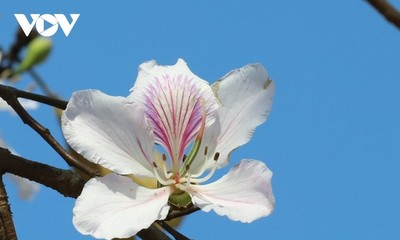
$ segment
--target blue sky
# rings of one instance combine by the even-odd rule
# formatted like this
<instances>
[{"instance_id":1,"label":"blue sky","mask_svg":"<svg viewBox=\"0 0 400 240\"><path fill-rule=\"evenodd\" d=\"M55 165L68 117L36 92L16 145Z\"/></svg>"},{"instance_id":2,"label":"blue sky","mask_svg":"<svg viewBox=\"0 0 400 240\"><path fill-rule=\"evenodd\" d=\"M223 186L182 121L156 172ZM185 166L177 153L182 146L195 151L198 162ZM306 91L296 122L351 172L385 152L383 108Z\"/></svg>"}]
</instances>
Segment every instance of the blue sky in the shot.
<instances>
[{"instance_id":1,"label":"blue sky","mask_svg":"<svg viewBox=\"0 0 400 240\"><path fill-rule=\"evenodd\" d=\"M207 80L213 82L231 70L249 63L260 62L267 68L276 85L276 95L272 112L266 124L258 128L252 140L232 154L232 164L237 164L243 157L263 160L274 173L273 186L276 199L276 208L272 215L250 224L236 223L212 213L198 212L188 217L181 228L182 233L194 239L396 239L400 237L400 174L400 110L400 54L399 31L389 24L364 1L275 1L263 0L245 1L138 1L27 1L0 1L0 47L8 48L18 25L13 14L48 13L79 13L80 17L68 38L60 31L53 36L54 49L47 62L36 69L55 92L67 100L73 91L91 88L99 89L111 95L126 96L133 85L139 63L155 58L160 64L174 64L178 58L184 58L194 73ZM15 223L20 239L92 239L78 233L71 223L74 200L65 198L43 186L33 202L25 202L18 199L11 183L7 182ZM1 134L22 156L56 166L67 168L62 160L37 135L14 116L8 113L1 113ZM44 106L32 114L62 142L62 135L51 108ZM21 87L30 82L29 76L22 76Z\"/></svg>"}]
</instances>

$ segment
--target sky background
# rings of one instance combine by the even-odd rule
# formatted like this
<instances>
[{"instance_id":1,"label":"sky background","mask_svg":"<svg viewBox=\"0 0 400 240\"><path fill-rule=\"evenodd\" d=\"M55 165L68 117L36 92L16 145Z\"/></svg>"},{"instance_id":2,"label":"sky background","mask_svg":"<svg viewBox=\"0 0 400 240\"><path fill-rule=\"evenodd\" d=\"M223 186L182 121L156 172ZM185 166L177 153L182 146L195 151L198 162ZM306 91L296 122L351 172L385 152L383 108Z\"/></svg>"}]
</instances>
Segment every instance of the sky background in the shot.
<instances>
[{"instance_id":1,"label":"sky background","mask_svg":"<svg viewBox=\"0 0 400 240\"><path fill-rule=\"evenodd\" d=\"M146 0L124 1L58 1L40 0L10 1L0 0L0 46L7 50L13 40L18 25L13 13L66 14L79 13L80 17L69 36L65 37L61 30L53 36L54 48L48 60L36 69L54 91L67 100L75 90L94 88L109 94L127 96L136 78L138 64L154 58L161 64L173 65L178 58L184 58L194 73L212 83L231 70L252 62L261 62L277 85L273 109L268 121L257 129L251 141L231 155L232 166L245 157L264 161L274 173L273 180L276 207L272 215L249 224L234 222L213 213L198 212L187 217L180 230L186 236L196 239L268 239L277 240L300 239L400 239L400 233L400 61L400 32L387 22L364 1L303 1L291 0L277 1L263 0L241 1L222 0L184 1L150 1ZM19 200L12 182L6 181L19 240L32 239L87 240L93 238L77 233L72 224L72 210L75 199L65 198L44 186L32 202ZM0 134L22 156L59 167L68 168L62 159L36 134L11 113L0 113ZM63 138L51 107L42 106L32 114L62 142ZM19 87L23 88L31 82L29 75L23 75ZM392 1L399 7L400 1ZM221 171L220 175L226 172L228 168Z\"/></svg>"}]
</instances>

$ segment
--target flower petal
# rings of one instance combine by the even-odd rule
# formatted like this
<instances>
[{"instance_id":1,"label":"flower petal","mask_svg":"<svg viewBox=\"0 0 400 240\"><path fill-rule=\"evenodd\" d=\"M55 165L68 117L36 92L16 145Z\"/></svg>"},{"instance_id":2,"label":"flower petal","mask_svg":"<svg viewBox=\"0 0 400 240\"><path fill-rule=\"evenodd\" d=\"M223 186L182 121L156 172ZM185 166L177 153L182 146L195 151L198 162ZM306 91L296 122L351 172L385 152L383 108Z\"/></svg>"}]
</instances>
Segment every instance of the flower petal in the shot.
<instances>
[{"instance_id":1,"label":"flower petal","mask_svg":"<svg viewBox=\"0 0 400 240\"><path fill-rule=\"evenodd\" d=\"M272 173L263 162L255 160L242 160L239 165L232 168L230 172L217 181L206 185L191 185L191 189L186 190L192 197L192 202L204 211L208 212L213 209L218 215L226 215L230 220L245 222L251 222L259 218L269 215L273 209L275 200L272 192L271 181Z\"/></svg>"},{"instance_id":2,"label":"flower petal","mask_svg":"<svg viewBox=\"0 0 400 240\"><path fill-rule=\"evenodd\" d=\"M272 107L272 101L274 93L274 84L269 78L267 73L261 64L251 64L238 69L234 70L226 75L220 80L213 85L213 89L217 97L220 101L222 105L218 110L218 114L221 122L221 133L218 140L217 150L220 154L219 164L223 166L228 163L229 153L233 150L249 141L256 127L263 123L267 118Z\"/></svg>"},{"instance_id":3,"label":"flower petal","mask_svg":"<svg viewBox=\"0 0 400 240\"><path fill-rule=\"evenodd\" d=\"M154 149L154 137L152 132L145 119L142 109L128 101L126 98L109 96L97 90L86 90L74 93L62 117L62 128L65 138L72 148L89 160L120 174L136 174L141 176L150 177L154 177L152 165Z\"/></svg>"},{"instance_id":4,"label":"flower petal","mask_svg":"<svg viewBox=\"0 0 400 240\"><path fill-rule=\"evenodd\" d=\"M143 64L139 67L139 74L130 97L135 102L141 103L147 117L155 135L155 141L167 150L177 168L185 153L185 149L198 133L204 113L206 116L206 126L209 126L214 120L214 113L218 105L211 88L208 83L193 74L183 60L179 59L175 65L171 66L158 66L154 60Z\"/></svg>"},{"instance_id":5,"label":"flower petal","mask_svg":"<svg viewBox=\"0 0 400 240\"><path fill-rule=\"evenodd\" d=\"M118 174L110 174L101 178L94 178L86 183L82 192L76 202L73 212L74 213L73 222L74 226L83 234L89 234L96 238L103 238L107 239L118 238L126 238L134 235L140 230L148 227L156 220L164 219L167 215L169 210L168 199L171 192L171 188L167 187L156 189L148 189L140 186L133 182L130 178L117 175Z\"/></svg>"}]
</instances>

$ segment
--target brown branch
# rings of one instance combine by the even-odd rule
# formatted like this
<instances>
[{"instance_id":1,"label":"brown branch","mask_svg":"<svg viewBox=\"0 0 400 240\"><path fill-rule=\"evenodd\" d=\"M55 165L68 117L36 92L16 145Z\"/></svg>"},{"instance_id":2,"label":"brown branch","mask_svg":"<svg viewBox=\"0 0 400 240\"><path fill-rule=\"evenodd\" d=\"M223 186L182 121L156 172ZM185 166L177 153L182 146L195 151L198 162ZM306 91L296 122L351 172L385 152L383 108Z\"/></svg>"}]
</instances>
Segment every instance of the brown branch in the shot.
<instances>
[{"instance_id":1,"label":"brown branch","mask_svg":"<svg viewBox=\"0 0 400 240\"><path fill-rule=\"evenodd\" d=\"M163 221L157 221L158 224L163 228L170 234L176 239L174 240L191 240L188 238L184 235L179 232L170 226L165 222Z\"/></svg>"},{"instance_id":2,"label":"brown branch","mask_svg":"<svg viewBox=\"0 0 400 240\"><path fill-rule=\"evenodd\" d=\"M77 198L80 194L83 188L85 181L77 174L70 170L65 170L57 168L44 164L26 159L22 157L14 155L7 149L0 147L0 171L5 172L11 173L28 179L39 183L55 190L60 193L66 197Z\"/></svg>"},{"instance_id":3,"label":"brown branch","mask_svg":"<svg viewBox=\"0 0 400 240\"><path fill-rule=\"evenodd\" d=\"M183 210L173 210L169 212L165 220L163 221L168 221L173 219L187 215L188 215L197 211L201 209L194 205L190 205L192 206L188 208Z\"/></svg>"},{"instance_id":4,"label":"brown branch","mask_svg":"<svg viewBox=\"0 0 400 240\"><path fill-rule=\"evenodd\" d=\"M6 192L2 178L3 174L1 174L0 179L0 239L9 240L16 240L17 238L16 232L15 229L10 208L8 201L8 197Z\"/></svg>"},{"instance_id":5,"label":"brown branch","mask_svg":"<svg viewBox=\"0 0 400 240\"><path fill-rule=\"evenodd\" d=\"M10 61L11 62L20 60L19 59L19 55L22 49L28 45L30 41L37 37L38 36L38 32L35 30L30 33L29 36L25 36L25 35L21 28L18 28L18 29L16 33L15 40L10 49L10 50L6 56Z\"/></svg>"},{"instance_id":6,"label":"brown branch","mask_svg":"<svg viewBox=\"0 0 400 240\"><path fill-rule=\"evenodd\" d=\"M141 230L141 231L137 233L137 236L144 240L146 239L153 240L168 240L172 239L170 238L154 224L152 224L149 228Z\"/></svg>"},{"instance_id":7,"label":"brown branch","mask_svg":"<svg viewBox=\"0 0 400 240\"><path fill-rule=\"evenodd\" d=\"M6 88L0 87L0 95L14 110L19 116L23 122L29 126L39 134L59 155L71 166L75 167L80 170L92 176L98 176L99 174L97 169L93 169L72 157L70 153L65 150L50 133L49 129L45 128L32 117L30 115L22 106L17 99L14 91L9 91L10 87Z\"/></svg>"},{"instance_id":8,"label":"brown branch","mask_svg":"<svg viewBox=\"0 0 400 240\"><path fill-rule=\"evenodd\" d=\"M20 90L9 86L1 85L0 86L0 92L8 92L18 98L23 98L31 100L45 104L51 106L61 109L65 110L67 106L68 102L52 97L45 96L37 94L30 92Z\"/></svg>"},{"instance_id":9,"label":"brown branch","mask_svg":"<svg viewBox=\"0 0 400 240\"><path fill-rule=\"evenodd\" d=\"M388 2L385 0L366 0L369 4L375 8L378 12L399 29L400 29L400 12L395 8Z\"/></svg>"},{"instance_id":10,"label":"brown branch","mask_svg":"<svg viewBox=\"0 0 400 240\"><path fill-rule=\"evenodd\" d=\"M66 197L77 198L80 194L84 186L85 182L78 174L70 170L65 170L57 168L44 164L32 161L13 154L8 150L0 147L0 171L7 172L20 176L39 183L55 190ZM147 229L142 230L136 235L143 239L155 239L166 240L171 239L153 224Z\"/></svg>"}]
</instances>

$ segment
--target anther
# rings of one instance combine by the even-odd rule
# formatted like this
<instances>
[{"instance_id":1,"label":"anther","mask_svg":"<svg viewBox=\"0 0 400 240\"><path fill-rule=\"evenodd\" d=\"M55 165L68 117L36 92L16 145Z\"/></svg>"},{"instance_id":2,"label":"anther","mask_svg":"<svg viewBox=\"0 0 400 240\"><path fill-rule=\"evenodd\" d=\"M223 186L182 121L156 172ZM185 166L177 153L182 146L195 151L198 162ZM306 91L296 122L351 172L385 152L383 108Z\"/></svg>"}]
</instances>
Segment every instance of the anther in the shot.
<instances>
[{"instance_id":1,"label":"anther","mask_svg":"<svg viewBox=\"0 0 400 240\"><path fill-rule=\"evenodd\" d=\"M153 161L152 163L154 168L157 168L157 166L155 162Z\"/></svg>"},{"instance_id":2,"label":"anther","mask_svg":"<svg viewBox=\"0 0 400 240\"><path fill-rule=\"evenodd\" d=\"M220 153L218 152L216 152L214 156L214 161L217 161L219 159Z\"/></svg>"},{"instance_id":3,"label":"anther","mask_svg":"<svg viewBox=\"0 0 400 240\"><path fill-rule=\"evenodd\" d=\"M166 161L167 159L166 155L164 154L162 154L162 157L163 161Z\"/></svg>"},{"instance_id":4,"label":"anther","mask_svg":"<svg viewBox=\"0 0 400 240\"><path fill-rule=\"evenodd\" d=\"M187 157L187 155L185 153L182 160L184 163Z\"/></svg>"},{"instance_id":5,"label":"anther","mask_svg":"<svg viewBox=\"0 0 400 240\"><path fill-rule=\"evenodd\" d=\"M207 155L208 150L208 146L205 146L204 153L204 155Z\"/></svg>"}]
</instances>

